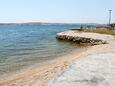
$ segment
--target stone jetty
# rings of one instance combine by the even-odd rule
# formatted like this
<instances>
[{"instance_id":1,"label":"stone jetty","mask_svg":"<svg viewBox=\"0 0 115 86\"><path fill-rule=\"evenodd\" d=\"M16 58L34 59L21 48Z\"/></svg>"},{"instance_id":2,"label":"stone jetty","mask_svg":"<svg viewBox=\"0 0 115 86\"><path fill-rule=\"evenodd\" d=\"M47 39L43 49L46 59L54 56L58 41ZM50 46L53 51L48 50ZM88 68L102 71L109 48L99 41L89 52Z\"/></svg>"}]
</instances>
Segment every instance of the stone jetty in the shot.
<instances>
[{"instance_id":1,"label":"stone jetty","mask_svg":"<svg viewBox=\"0 0 115 86\"><path fill-rule=\"evenodd\" d=\"M107 44L107 41L103 39L101 39L99 35L101 34L96 35L96 36L91 33L82 32L71 30L72 31L68 31L62 32L57 34L56 38L60 40L63 40L75 42L79 44L84 44L93 45L106 44Z\"/></svg>"}]
</instances>

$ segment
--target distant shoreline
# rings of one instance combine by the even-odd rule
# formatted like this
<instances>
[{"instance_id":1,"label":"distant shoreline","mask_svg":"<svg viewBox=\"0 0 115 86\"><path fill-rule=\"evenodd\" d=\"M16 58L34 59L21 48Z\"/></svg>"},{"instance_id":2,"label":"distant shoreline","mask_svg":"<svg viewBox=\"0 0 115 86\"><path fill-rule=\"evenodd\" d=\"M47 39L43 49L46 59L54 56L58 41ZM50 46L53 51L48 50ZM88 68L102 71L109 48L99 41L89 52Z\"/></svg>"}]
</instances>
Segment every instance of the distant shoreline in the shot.
<instances>
[{"instance_id":1,"label":"distant shoreline","mask_svg":"<svg viewBox=\"0 0 115 86\"><path fill-rule=\"evenodd\" d=\"M30 25L84 25L95 26L99 26L103 24L91 23L52 23L38 22L28 22L26 23L0 23L0 26L17 26Z\"/></svg>"}]
</instances>

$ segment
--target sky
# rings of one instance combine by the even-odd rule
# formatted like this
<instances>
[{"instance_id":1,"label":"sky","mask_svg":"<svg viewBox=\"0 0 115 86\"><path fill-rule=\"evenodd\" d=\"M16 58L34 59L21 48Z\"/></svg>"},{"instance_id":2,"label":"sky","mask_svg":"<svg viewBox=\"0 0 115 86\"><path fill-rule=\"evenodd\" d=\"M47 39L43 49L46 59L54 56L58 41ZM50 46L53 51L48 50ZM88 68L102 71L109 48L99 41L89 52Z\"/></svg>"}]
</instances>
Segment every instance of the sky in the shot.
<instances>
[{"instance_id":1,"label":"sky","mask_svg":"<svg viewBox=\"0 0 115 86\"><path fill-rule=\"evenodd\" d=\"M109 10L111 9L112 11L112 18L111 22L115 22L115 0L0 0L0 23L12 23L17 22L15 23L28 22L43 22L60 23L100 23L105 24L103 23L108 23Z\"/></svg>"}]
</instances>

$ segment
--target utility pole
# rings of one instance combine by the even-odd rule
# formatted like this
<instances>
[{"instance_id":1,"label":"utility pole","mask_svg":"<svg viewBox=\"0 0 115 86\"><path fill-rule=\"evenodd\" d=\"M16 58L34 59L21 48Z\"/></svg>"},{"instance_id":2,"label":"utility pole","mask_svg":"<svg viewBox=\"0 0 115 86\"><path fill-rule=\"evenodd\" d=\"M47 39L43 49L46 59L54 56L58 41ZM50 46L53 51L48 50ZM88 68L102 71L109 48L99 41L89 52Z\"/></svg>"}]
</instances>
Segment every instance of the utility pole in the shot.
<instances>
[{"instance_id":1,"label":"utility pole","mask_svg":"<svg viewBox=\"0 0 115 86\"><path fill-rule=\"evenodd\" d=\"M112 10L109 10L109 27L111 23L111 14Z\"/></svg>"}]
</instances>

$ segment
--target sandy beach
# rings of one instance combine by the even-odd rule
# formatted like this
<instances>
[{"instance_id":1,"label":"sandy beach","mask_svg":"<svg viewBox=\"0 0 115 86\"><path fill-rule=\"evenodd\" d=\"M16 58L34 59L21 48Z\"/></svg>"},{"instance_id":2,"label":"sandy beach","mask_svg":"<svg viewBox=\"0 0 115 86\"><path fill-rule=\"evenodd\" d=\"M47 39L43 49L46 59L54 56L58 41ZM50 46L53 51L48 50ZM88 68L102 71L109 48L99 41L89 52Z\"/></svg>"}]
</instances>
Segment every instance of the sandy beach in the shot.
<instances>
[{"instance_id":1,"label":"sandy beach","mask_svg":"<svg viewBox=\"0 0 115 86\"><path fill-rule=\"evenodd\" d=\"M39 67L37 67L27 71L24 71L20 73L10 76L6 78L0 79L0 86L77 86L75 85L81 86L114 86L115 84L114 82L115 76L113 76L115 72L114 68L115 66L114 62L115 52L115 39L114 37L110 35L106 35L94 33L81 33L85 36L91 37L98 38L102 39L108 42L108 44L92 46L87 48L83 48L85 49L79 52L75 51L71 52L68 54L57 59L50 61L50 62ZM103 73L106 72L107 76L104 77L104 80L107 80L101 84L97 85L97 84L95 85L96 80L101 79L101 81L103 81L103 77L94 77L94 79L91 79L93 78L89 76L93 74L89 71L96 71L93 76L97 76L98 74L104 75ZM97 68L102 68L103 71L102 71L98 73L98 70L102 70ZM67 32L65 32L70 34L68 35L71 35L71 32ZM108 63L105 64L105 58ZM76 81L78 83L72 82L76 80ZM87 82L91 82L89 83L87 85ZM75 36L76 34L76 33L74 34ZM107 58L111 57L110 58L110 59ZM105 85L106 82L108 85L107 84ZM99 58L99 63L98 61ZM105 69L107 68L108 70ZM84 76L79 76L82 75ZM73 35L73 31L72 33ZM92 68L91 66L92 64ZM94 80L94 84L93 82ZM81 85L80 84L81 82ZM89 84L91 85L88 85Z\"/></svg>"},{"instance_id":2,"label":"sandy beach","mask_svg":"<svg viewBox=\"0 0 115 86\"><path fill-rule=\"evenodd\" d=\"M47 86L114 86L115 84L115 53L115 41L114 37L113 37L109 35L103 35L99 34L87 33L88 34L87 37L90 37L90 34L91 34L93 38L94 36L95 38L99 37L101 39L105 40L110 44L99 45L93 46L83 53L86 53L81 58L77 59L71 64L69 66L61 75L53 79L48 82ZM82 33L83 38L84 36L83 34L87 35L84 33ZM74 34L70 34L75 36L75 32ZM71 33L71 32L72 31L68 32Z\"/></svg>"}]
</instances>

